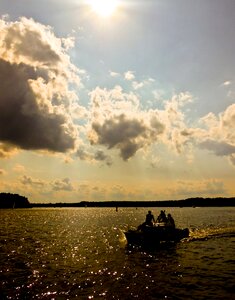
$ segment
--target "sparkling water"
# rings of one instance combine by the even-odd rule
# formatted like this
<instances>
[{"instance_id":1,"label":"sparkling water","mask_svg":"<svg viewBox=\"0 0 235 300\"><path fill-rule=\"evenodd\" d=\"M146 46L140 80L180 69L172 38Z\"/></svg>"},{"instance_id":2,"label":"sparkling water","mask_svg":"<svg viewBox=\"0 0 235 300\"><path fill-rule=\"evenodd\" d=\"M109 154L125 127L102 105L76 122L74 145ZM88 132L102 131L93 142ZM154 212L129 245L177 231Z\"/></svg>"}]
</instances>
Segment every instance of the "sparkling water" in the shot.
<instances>
[{"instance_id":1,"label":"sparkling water","mask_svg":"<svg viewBox=\"0 0 235 300\"><path fill-rule=\"evenodd\" d=\"M156 217L162 209L172 214L178 228L190 228L190 237L175 245L149 251L137 248L128 248L123 231L136 227L144 221L148 208L119 208L117 212L115 208L59 208L35 209L18 209L0 210L0 299L121 299L235 299L235 208L151 208Z\"/></svg>"}]
</instances>

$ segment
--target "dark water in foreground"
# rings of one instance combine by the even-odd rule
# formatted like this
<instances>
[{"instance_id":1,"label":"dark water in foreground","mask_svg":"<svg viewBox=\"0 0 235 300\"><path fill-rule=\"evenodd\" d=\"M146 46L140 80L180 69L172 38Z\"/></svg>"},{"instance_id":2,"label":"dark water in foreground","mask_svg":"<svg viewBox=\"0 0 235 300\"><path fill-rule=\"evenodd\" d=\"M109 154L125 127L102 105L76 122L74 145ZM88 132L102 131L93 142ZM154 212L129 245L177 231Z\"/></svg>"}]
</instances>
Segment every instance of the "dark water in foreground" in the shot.
<instances>
[{"instance_id":1,"label":"dark water in foreground","mask_svg":"<svg viewBox=\"0 0 235 300\"><path fill-rule=\"evenodd\" d=\"M190 231L190 238L174 246L153 251L127 248L121 229L126 229L130 226L136 226L144 220L147 209L141 208L137 209L121 208L116 212L114 208L105 209L101 208L62 208L54 209L0 210L0 299L129 299L235 299L235 208L175 208L167 209L174 217L178 227L188 227ZM156 216L160 209L152 209Z\"/></svg>"}]
</instances>

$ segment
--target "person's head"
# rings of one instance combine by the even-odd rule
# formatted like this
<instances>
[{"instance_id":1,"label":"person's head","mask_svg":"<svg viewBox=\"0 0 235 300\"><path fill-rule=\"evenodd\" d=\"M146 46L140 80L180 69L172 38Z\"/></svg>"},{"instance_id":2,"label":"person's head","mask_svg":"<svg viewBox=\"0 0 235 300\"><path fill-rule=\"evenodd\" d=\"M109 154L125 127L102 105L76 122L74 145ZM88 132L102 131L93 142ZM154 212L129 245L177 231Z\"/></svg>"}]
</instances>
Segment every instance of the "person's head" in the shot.
<instances>
[{"instance_id":1,"label":"person's head","mask_svg":"<svg viewBox=\"0 0 235 300\"><path fill-rule=\"evenodd\" d=\"M169 212L168 217L171 217L171 214Z\"/></svg>"},{"instance_id":2,"label":"person's head","mask_svg":"<svg viewBox=\"0 0 235 300\"><path fill-rule=\"evenodd\" d=\"M151 211L149 209L148 214L151 214Z\"/></svg>"}]
</instances>

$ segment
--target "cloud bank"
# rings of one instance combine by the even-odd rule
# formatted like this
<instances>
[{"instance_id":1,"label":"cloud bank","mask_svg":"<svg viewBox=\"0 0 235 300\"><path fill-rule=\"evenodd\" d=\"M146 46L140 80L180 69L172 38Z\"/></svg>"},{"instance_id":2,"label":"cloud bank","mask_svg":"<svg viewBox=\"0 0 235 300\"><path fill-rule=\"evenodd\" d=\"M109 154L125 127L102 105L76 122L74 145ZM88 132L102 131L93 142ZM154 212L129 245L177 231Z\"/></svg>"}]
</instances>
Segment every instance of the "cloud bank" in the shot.
<instances>
[{"instance_id":1,"label":"cloud bank","mask_svg":"<svg viewBox=\"0 0 235 300\"><path fill-rule=\"evenodd\" d=\"M78 95L71 89L71 85L79 87L80 81L79 70L71 63L68 51L69 47L73 46L74 41L71 37L66 39L56 37L51 28L26 18L22 18L15 22L0 19L0 82L1 86L0 101L0 157L6 157L17 149L34 150L45 150L64 153L73 150L77 158L91 162L98 161L110 166L113 162L111 155L116 151L124 161L128 161L141 151L147 153L153 145L162 144L178 155L184 155L191 161L193 149L197 147L211 152L218 156L228 157L231 163L235 165L235 104L229 105L225 111L217 115L210 113L199 120L195 121L193 126L187 122L186 106L193 101L192 95L188 92L173 95L169 100L161 101L161 108L147 108L143 105L141 97L136 91L155 80L151 79L140 81L136 80L137 75L132 71L128 71L123 74L123 78L126 83L130 82L132 89L127 92L120 86L109 89L97 87L90 92L89 110L84 106L78 106ZM110 72L111 77L119 77L120 73ZM78 124L79 117L83 121ZM79 139L82 133L83 140Z\"/></svg>"}]
</instances>

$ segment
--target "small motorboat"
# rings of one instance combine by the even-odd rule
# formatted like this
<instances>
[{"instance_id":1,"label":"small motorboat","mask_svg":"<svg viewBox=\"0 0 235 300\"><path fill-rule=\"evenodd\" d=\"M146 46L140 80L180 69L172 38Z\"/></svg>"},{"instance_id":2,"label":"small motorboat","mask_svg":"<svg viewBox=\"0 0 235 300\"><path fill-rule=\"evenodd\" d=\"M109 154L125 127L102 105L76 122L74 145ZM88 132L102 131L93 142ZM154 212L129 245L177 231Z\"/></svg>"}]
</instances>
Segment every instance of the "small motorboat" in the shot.
<instances>
[{"instance_id":1,"label":"small motorboat","mask_svg":"<svg viewBox=\"0 0 235 300\"><path fill-rule=\"evenodd\" d=\"M152 247L153 246L157 246L161 244L161 243L174 242L174 243L178 242L184 238L187 238L189 235L189 230L188 228L182 229L166 226L163 224L156 224L158 225L150 226L146 226L138 227L138 229L134 230L129 230L125 232L124 233L126 237L128 245L132 245Z\"/></svg>"}]
</instances>

